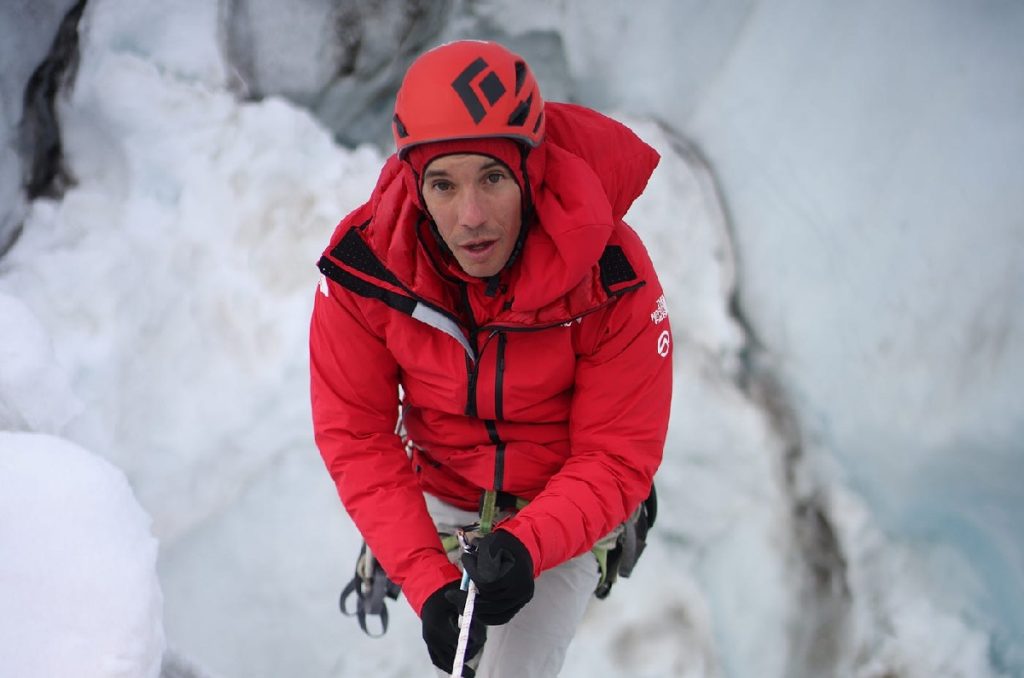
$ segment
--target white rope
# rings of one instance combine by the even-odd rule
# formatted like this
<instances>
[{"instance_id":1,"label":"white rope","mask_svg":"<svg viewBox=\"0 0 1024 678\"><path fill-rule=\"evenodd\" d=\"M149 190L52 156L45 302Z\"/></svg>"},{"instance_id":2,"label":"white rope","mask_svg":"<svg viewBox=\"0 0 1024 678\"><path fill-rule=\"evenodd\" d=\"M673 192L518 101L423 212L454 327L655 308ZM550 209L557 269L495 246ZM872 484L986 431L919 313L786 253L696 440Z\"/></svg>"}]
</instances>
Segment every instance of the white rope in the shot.
<instances>
[{"instance_id":1,"label":"white rope","mask_svg":"<svg viewBox=\"0 0 1024 678\"><path fill-rule=\"evenodd\" d=\"M452 672L452 676L456 678L461 678L468 644L470 627L474 609L477 590L475 583L469 579L469 584L466 602L464 610L459 620L460 630Z\"/></svg>"}]
</instances>

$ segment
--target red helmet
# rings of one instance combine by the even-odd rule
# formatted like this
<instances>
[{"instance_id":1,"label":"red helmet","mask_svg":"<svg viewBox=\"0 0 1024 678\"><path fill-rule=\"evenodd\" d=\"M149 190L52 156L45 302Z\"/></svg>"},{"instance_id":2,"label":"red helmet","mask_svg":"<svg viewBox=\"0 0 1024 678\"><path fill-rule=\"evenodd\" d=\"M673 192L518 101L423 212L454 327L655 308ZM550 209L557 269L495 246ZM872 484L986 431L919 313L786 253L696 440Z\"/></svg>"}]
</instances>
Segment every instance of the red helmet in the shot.
<instances>
[{"instance_id":1,"label":"red helmet","mask_svg":"<svg viewBox=\"0 0 1024 678\"><path fill-rule=\"evenodd\" d=\"M495 42L466 40L445 44L423 54L408 69L396 99L393 131L398 152L402 157L411 146L435 141L487 137L508 137L535 147L542 141L544 133L543 101L535 79L525 60Z\"/></svg>"}]
</instances>

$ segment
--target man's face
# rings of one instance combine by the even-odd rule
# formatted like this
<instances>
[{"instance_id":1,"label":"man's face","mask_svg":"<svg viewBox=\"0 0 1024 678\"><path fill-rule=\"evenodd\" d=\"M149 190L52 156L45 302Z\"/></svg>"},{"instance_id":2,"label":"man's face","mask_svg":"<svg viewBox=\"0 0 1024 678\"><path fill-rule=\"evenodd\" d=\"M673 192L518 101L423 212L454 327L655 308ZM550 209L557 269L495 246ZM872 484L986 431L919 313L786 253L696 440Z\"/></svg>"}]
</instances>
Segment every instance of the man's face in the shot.
<instances>
[{"instance_id":1,"label":"man's face","mask_svg":"<svg viewBox=\"0 0 1024 678\"><path fill-rule=\"evenodd\" d=\"M482 278L494 275L502 269L512 253L521 229L521 192L516 180L506 166L490 157L477 154L460 154L441 157L428 164L424 171L422 193L427 209L434 220L442 238L454 255L461 268L469 275Z\"/></svg>"}]
</instances>

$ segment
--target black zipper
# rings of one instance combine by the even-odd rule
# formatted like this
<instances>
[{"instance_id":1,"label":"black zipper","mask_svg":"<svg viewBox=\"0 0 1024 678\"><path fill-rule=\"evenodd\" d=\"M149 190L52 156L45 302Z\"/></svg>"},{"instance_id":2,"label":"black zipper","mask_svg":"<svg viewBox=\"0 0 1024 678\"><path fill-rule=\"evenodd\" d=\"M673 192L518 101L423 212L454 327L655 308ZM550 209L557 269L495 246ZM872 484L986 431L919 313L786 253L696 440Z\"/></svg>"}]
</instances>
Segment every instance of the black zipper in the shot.
<instances>
[{"instance_id":1,"label":"black zipper","mask_svg":"<svg viewBox=\"0 0 1024 678\"><path fill-rule=\"evenodd\" d=\"M477 345L479 333L479 328L476 323L469 298L466 282L460 281L459 285L461 302L468 322L470 332L469 341L473 353L472 360L467 356L468 383L467 388L467 401L465 412L467 416L477 417L477 409L476 396L479 362L479 351Z\"/></svg>"},{"instance_id":2,"label":"black zipper","mask_svg":"<svg viewBox=\"0 0 1024 678\"><path fill-rule=\"evenodd\" d=\"M503 480L504 472L506 443L501 440L497 430L496 421L488 419L484 421L491 443L495 445L495 453L494 474L493 489L500 492L503 488Z\"/></svg>"},{"instance_id":3,"label":"black zipper","mask_svg":"<svg viewBox=\"0 0 1024 678\"><path fill-rule=\"evenodd\" d=\"M497 361L495 383L495 416L496 420L504 419L503 410L503 385L505 366L505 356L507 341L507 334L498 332ZM496 422L488 422L488 431L492 441L496 444L495 457L494 488L498 492L503 489L503 482L506 444L500 438L497 431Z\"/></svg>"},{"instance_id":4,"label":"black zipper","mask_svg":"<svg viewBox=\"0 0 1024 678\"><path fill-rule=\"evenodd\" d=\"M503 412L503 383L505 367L505 355L507 340L507 336L503 331L498 334L497 359L497 363L495 383L495 416L498 421L504 419Z\"/></svg>"}]
</instances>

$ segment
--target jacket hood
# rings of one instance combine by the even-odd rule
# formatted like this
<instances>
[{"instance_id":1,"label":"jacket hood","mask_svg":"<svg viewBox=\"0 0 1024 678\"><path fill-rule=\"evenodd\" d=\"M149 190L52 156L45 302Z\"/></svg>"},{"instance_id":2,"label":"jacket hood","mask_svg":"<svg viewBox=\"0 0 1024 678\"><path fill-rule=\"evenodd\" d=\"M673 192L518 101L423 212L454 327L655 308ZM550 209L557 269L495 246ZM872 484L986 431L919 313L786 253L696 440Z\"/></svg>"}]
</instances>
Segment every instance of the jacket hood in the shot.
<instances>
[{"instance_id":1,"label":"jacket hood","mask_svg":"<svg viewBox=\"0 0 1024 678\"><path fill-rule=\"evenodd\" d=\"M528 154L525 170L536 213L531 223L523 225L528 230L523 248L513 266L502 275L511 300L509 310L527 314L554 302L581 285L590 276L613 233L636 198L642 193L660 158L656 151L637 137L628 127L594 111L580 106L548 102L545 108L547 134L543 143ZM430 300L443 299L436 264L437 245L431 236L429 218L419 206L417 181L411 166L393 154L385 163L369 201L345 217L335 231L328 253L351 227L360 227L364 239L385 266L412 290ZM485 280L473 278L472 282L483 285Z\"/></svg>"}]
</instances>

